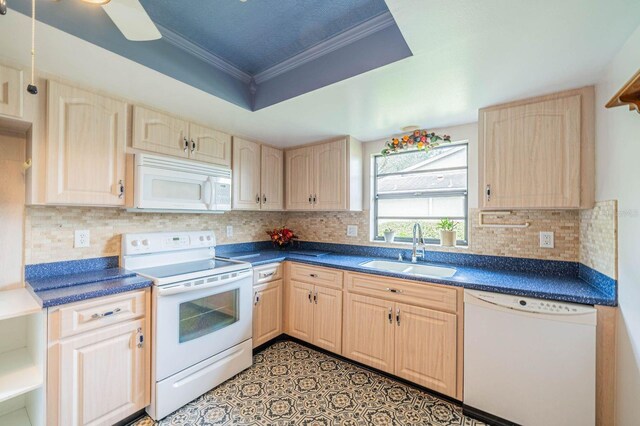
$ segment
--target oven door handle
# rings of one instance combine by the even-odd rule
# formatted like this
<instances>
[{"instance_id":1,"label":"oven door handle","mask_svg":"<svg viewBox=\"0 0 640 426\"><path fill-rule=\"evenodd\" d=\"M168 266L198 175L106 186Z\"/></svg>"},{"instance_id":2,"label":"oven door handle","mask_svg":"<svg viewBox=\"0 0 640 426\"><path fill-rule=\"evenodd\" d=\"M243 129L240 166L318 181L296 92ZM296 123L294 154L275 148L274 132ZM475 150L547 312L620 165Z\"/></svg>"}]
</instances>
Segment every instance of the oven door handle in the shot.
<instances>
[{"instance_id":1,"label":"oven door handle","mask_svg":"<svg viewBox=\"0 0 640 426\"><path fill-rule=\"evenodd\" d=\"M167 296L181 293L198 291L204 289L216 287L221 287L234 282L250 277L254 274L251 270L245 271L239 272L237 276L198 285L194 285L193 282L172 284L158 287L157 294L160 296Z\"/></svg>"},{"instance_id":2,"label":"oven door handle","mask_svg":"<svg viewBox=\"0 0 640 426\"><path fill-rule=\"evenodd\" d=\"M213 203L214 197L213 190L214 186L211 181L211 177L209 177L204 183L203 187L204 195L204 200L203 200L207 208L207 209L212 210L213 208Z\"/></svg>"}]
</instances>

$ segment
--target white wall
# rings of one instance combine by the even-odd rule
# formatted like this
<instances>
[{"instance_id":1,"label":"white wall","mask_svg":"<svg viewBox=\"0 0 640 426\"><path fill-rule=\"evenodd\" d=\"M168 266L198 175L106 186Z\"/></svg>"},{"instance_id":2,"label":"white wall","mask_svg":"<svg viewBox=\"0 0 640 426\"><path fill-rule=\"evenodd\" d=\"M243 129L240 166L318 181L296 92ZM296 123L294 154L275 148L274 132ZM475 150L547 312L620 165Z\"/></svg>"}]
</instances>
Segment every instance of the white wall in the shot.
<instances>
[{"instance_id":1,"label":"white wall","mask_svg":"<svg viewBox=\"0 0 640 426\"><path fill-rule=\"evenodd\" d=\"M640 421L640 263L637 258L640 247L640 168L638 164L640 157L640 114L630 111L625 107L605 110L604 105L616 92L640 67L640 26L631 36L607 69L603 77L596 86L596 200L619 199L619 209L618 247L619 255L618 265L619 293L619 327L617 349L617 424L624 426L638 425Z\"/></svg>"}]
</instances>

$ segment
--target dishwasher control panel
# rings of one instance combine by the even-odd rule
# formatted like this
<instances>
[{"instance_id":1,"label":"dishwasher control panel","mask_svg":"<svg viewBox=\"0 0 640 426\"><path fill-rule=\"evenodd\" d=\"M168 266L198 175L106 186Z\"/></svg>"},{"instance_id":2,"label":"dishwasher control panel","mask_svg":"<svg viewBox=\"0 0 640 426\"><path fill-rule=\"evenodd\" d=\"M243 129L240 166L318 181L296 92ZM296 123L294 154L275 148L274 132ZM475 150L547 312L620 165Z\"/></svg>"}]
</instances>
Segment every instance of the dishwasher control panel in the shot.
<instances>
[{"instance_id":1,"label":"dishwasher control panel","mask_svg":"<svg viewBox=\"0 0 640 426\"><path fill-rule=\"evenodd\" d=\"M507 308L522 311L534 313L550 313L555 314L578 315L588 313L593 311L593 306L582 305L571 303L554 301L509 295L476 291L473 296L483 301Z\"/></svg>"}]
</instances>

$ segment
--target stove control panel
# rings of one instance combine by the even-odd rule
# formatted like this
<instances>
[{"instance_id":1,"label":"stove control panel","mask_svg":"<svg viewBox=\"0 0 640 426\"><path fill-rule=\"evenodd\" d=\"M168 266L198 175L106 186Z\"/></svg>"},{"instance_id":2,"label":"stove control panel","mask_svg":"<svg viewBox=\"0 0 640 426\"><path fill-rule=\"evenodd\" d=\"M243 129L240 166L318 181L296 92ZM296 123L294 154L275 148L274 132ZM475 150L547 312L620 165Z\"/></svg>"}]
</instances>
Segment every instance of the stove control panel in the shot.
<instances>
[{"instance_id":1,"label":"stove control panel","mask_svg":"<svg viewBox=\"0 0 640 426\"><path fill-rule=\"evenodd\" d=\"M181 250L186 250L215 247L216 243L215 234L211 231L198 231L194 232L157 233L135 234L124 234L122 237L122 251L123 255L130 255L152 253L157 253Z\"/></svg>"}]
</instances>

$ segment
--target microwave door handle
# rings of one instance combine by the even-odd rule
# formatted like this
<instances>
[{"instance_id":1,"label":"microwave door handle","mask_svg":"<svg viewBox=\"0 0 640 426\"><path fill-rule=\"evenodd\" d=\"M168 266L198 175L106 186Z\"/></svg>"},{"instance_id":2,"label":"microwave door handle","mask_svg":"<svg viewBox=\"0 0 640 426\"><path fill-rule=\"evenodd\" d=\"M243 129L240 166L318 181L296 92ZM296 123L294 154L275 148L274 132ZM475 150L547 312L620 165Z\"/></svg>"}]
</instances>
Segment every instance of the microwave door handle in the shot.
<instances>
[{"instance_id":1,"label":"microwave door handle","mask_svg":"<svg viewBox=\"0 0 640 426\"><path fill-rule=\"evenodd\" d=\"M204 202L210 211L213 207L213 202L214 196L213 185L211 181L211 178L208 178L204 183Z\"/></svg>"}]
</instances>

